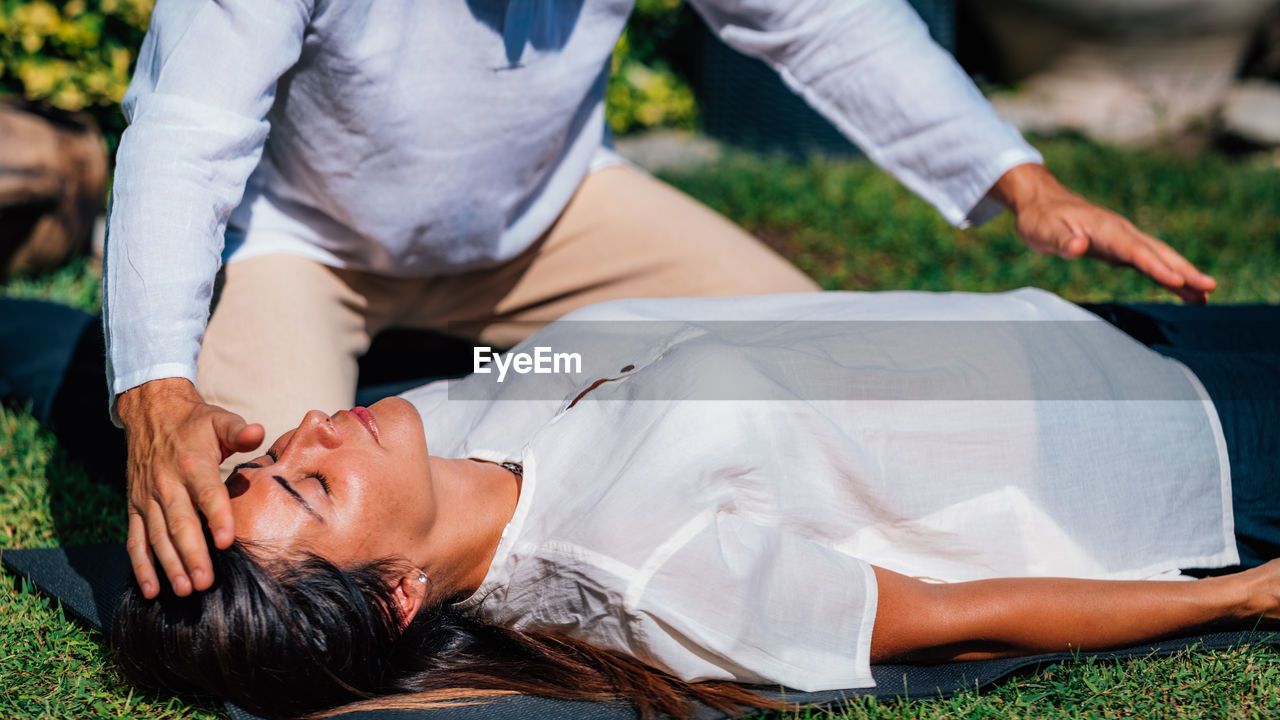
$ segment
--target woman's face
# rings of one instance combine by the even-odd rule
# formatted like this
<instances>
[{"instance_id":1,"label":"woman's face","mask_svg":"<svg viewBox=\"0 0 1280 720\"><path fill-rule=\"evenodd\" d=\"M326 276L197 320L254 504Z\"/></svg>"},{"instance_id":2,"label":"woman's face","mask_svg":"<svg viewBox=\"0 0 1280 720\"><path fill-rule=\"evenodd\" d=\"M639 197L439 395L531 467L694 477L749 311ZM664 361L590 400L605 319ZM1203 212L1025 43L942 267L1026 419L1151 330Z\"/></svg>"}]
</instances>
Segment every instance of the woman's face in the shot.
<instances>
[{"instance_id":1,"label":"woman's face","mask_svg":"<svg viewBox=\"0 0 1280 720\"><path fill-rule=\"evenodd\" d=\"M436 517L437 505L433 496L431 472L422 424L415 407L400 398L388 398L368 408L355 408L329 416L314 410L307 413L297 428L279 437L263 456L241 466L227 481L238 539L264 545L272 551L310 551L340 565L391 557L411 557L413 548L420 548Z\"/></svg>"}]
</instances>

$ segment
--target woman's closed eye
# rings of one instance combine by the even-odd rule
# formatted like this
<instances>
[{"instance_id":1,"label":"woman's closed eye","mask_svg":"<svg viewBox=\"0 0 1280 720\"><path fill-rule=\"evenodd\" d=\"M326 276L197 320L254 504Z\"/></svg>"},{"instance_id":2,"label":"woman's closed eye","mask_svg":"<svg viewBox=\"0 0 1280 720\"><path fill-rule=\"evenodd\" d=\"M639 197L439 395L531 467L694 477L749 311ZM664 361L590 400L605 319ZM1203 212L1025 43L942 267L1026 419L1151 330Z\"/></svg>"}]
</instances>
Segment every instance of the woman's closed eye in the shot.
<instances>
[{"instance_id":1,"label":"woman's closed eye","mask_svg":"<svg viewBox=\"0 0 1280 720\"><path fill-rule=\"evenodd\" d=\"M330 485L326 477L322 474L318 472L314 472L305 476L316 479L326 495L330 494Z\"/></svg>"},{"instance_id":2,"label":"woman's closed eye","mask_svg":"<svg viewBox=\"0 0 1280 720\"><path fill-rule=\"evenodd\" d=\"M326 476L317 471L303 475L304 478L314 478L319 484L326 495L331 494L331 486ZM279 462L279 457L274 449L268 449L265 454L271 459L273 463Z\"/></svg>"}]
</instances>

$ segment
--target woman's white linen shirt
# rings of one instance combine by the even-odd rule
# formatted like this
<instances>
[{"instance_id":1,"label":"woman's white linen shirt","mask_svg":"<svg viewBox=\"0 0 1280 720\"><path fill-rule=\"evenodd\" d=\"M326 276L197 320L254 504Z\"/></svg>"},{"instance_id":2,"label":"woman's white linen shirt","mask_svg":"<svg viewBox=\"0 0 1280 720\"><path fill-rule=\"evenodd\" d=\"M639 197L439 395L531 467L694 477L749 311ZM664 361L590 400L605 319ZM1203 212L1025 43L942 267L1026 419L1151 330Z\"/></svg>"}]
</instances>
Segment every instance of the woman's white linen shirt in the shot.
<instances>
[{"instance_id":1,"label":"woman's white linen shirt","mask_svg":"<svg viewBox=\"0 0 1280 720\"><path fill-rule=\"evenodd\" d=\"M622 300L573 313L512 350L525 353L538 346L595 354L605 372L509 377L499 386L492 374L430 385L405 395L422 413L429 450L438 456L524 461L525 474L519 503L480 590L463 604L502 624L569 635L629 654L688 679L720 678L814 690L873 685L868 662L878 594L871 565L941 582L1028 575L1126 579L1169 577L1182 568L1235 564L1228 458L1215 410L1194 375L1076 306L1038 290L1004 294L829 293L722 299ZM975 380L996 392L979 400L947 395L950 380ZM576 342L584 331L603 334L601 342Z\"/></svg>"}]
</instances>

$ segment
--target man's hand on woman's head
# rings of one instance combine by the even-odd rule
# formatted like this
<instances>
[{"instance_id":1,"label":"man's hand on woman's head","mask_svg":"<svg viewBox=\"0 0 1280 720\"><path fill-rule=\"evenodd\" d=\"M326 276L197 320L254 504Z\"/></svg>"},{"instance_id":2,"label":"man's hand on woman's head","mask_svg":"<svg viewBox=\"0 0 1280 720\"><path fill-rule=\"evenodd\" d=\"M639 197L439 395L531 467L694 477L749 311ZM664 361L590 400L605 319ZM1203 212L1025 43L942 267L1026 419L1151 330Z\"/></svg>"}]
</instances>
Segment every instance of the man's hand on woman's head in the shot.
<instances>
[{"instance_id":1,"label":"man's hand on woman's head","mask_svg":"<svg viewBox=\"0 0 1280 720\"><path fill-rule=\"evenodd\" d=\"M203 402L188 379L168 378L149 382L120 394L116 405L128 440L128 471L129 519L127 548L135 576L145 598L156 597L160 588L153 558L164 572L178 597L209 588L213 581L212 565L199 513L203 513L217 548L228 548L235 538L229 495L218 468L222 460L234 453L251 451L263 443L264 428L218 406Z\"/></svg>"},{"instance_id":2,"label":"man's hand on woman's head","mask_svg":"<svg viewBox=\"0 0 1280 720\"><path fill-rule=\"evenodd\" d=\"M1006 172L991 189L990 194L1015 214L1017 231L1027 245L1038 252L1069 258L1088 256L1113 264L1131 267L1147 275L1188 303L1205 304L1209 293L1216 288L1216 281L1196 268L1180 254L1164 242L1143 232L1122 216L1098 206L1066 188L1043 166L1036 164L1022 164Z\"/></svg>"}]
</instances>

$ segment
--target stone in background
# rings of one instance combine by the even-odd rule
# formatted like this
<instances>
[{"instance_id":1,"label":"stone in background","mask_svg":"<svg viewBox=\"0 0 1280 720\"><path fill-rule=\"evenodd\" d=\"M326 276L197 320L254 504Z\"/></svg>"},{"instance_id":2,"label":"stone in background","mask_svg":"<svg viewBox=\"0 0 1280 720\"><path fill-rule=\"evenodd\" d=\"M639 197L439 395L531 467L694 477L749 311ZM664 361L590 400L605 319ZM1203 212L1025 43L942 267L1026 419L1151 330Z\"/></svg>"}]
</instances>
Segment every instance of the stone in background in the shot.
<instances>
[{"instance_id":1,"label":"stone in background","mask_svg":"<svg viewBox=\"0 0 1280 720\"><path fill-rule=\"evenodd\" d=\"M0 103L0 282L17 275L36 274L53 269L87 250L106 196L107 160L103 138L89 117L17 103Z\"/></svg>"},{"instance_id":2,"label":"stone in background","mask_svg":"<svg viewBox=\"0 0 1280 720\"><path fill-rule=\"evenodd\" d=\"M994 50L1007 80L1015 81L1016 89L991 96L1000 114L1023 129L1046 133L1073 130L1099 141L1143 145L1168 140L1188 132L1208 132L1221 116L1226 127L1244 117L1252 129L1268 106L1258 95L1269 95L1273 86L1249 82L1235 110L1228 105L1247 55L1275 67L1274 50L1259 51L1251 44L1268 13L1277 7L1276 0L970 0L965 9L996 46Z\"/></svg>"},{"instance_id":3,"label":"stone in background","mask_svg":"<svg viewBox=\"0 0 1280 720\"><path fill-rule=\"evenodd\" d=\"M1280 147L1280 9L1276 9L1263 24L1245 58L1241 72L1241 80L1228 92L1220 111L1220 131L1230 139L1242 141L1248 145L1268 147Z\"/></svg>"}]
</instances>

